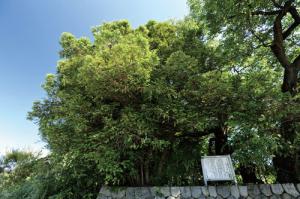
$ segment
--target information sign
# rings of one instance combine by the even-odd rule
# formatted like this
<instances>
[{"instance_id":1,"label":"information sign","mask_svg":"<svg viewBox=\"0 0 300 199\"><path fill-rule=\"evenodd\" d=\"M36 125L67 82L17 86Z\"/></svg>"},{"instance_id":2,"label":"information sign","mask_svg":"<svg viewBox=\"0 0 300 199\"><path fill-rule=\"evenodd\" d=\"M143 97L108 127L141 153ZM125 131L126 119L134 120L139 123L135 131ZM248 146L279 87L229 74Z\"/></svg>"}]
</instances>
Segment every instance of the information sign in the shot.
<instances>
[{"instance_id":1,"label":"information sign","mask_svg":"<svg viewBox=\"0 0 300 199\"><path fill-rule=\"evenodd\" d=\"M231 155L224 155L222 156L205 156L201 158L201 162L203 173L204 181L206 186L208 181L234 181L236 184L236 179L235 174L230 156Z\"/></svg>"}]
</instances>

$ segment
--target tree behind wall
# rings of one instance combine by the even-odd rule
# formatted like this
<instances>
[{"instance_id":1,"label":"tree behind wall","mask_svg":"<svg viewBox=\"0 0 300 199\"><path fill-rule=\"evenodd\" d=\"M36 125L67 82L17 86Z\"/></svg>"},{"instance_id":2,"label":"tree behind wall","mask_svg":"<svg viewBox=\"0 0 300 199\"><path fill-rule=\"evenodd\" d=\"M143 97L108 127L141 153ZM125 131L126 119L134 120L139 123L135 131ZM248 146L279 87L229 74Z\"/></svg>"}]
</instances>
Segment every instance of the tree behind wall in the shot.
<instances>
[{"instance_id":1,"label":"tree behind wall","mask_svg":"<svg viewBox=\"0 0 300 199\"><path fill-rule=\"evenodd\" d=\"M268 0L254 1L226 1L226 4L222 1L207 1L189 0L189 4L191 9L191 16L207 27L208 33L211 37L217 37L221 44L223 55L227 57L230 61L225 64L233 68L242 68L248 65L246 61L254 57L261 59L265 59L267 64L275 70L280 70L280 65L284 70L282 88L283 93L289 91L293 97L298 91L297 83L299 80L300 58L298 46L300 38L298 32L300 25L300 19L298 11L300 2L291 0L283 1ZM289 136L294 138L299 136L299 130L291 131L288 129L278 131L282 138ZM283 152L278 151L277 157L282 157L282 154L290 156L289 162L296 162L296 158L299 152L293 150L293 154ZM280 176L285 175L286 166L274 163L278 172L278 180L282 181ZM279 119L278 122L285 120L286 115L293 115L293 113L287 113ZM289 179L283 181L296 181L294 175L290 175ZM290 146L294 146L295 140L290 140ZM290 99L294 103L298 103L297 96L296 99ZM293 109L284 105L285 111ZM297 119L291 123L299 123ZM280 129L288 125L282 124ZM278 158L274 158L275 162L279 162ZM297 168L296 163L291 168ZM297 176L299 182L300 173ZM293 132L293 135L287 132ZM290 171L293 173L294 169ZM283 160L282 162L288 162Z\"/></svg>"}]
</instances>

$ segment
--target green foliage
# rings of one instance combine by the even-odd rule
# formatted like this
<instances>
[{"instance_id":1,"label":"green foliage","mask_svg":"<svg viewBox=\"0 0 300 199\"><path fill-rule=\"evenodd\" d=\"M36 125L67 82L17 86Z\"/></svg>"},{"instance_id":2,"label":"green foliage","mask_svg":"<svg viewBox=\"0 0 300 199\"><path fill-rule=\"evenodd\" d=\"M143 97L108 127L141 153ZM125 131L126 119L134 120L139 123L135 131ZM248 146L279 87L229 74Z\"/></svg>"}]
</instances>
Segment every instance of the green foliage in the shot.
<instances>
[{"instance_id":1,"label":"green foliage","mask_svg":"<svg viewBox=\"0 0 300 199\"><path fill-rule=\"evenodd\" d=\"M208 141L215 134L210 130L221 127L228 136L228 144L233 150L233 157L236 165L255 164L260 172L271 175L271 158L283 144L282 139L278 136L280 118L290 112L299 113L299 105L288 96L278 92L280 72L269 67L267 59L258 59L254 57L244 58L244 65L234 59L229 61L221 47L222 43L203 34L208 31L203 24L199 24L190 18L179 22L160 22L150 21L144 26L133 29L126 20L109 23L93 28L94 42L86 38L75 38L71 33L63 33L60 42L62 47L56 73L47 75L43 88L47 93L47 98L36 102L28 117L39 125L42 138L46 141L51 152L47 158L34 158L28 170L21 155L7 155L8 160L16 162L9 177L2 174L0 178L11 179L9 184L0 186L5 188L1 193L4 198L95 198L101 185L124 185L128 186L149 185L188 185L201 183L201 175L199 165L201 156L209 153ZM282 109L286 104L290 104L291 110ZM18 173L18 168L26 172Z\"/></svg>"},{"instance_id":2,"label":"green foliage","mask_svg":"<svg viewBox=\"0 0 300 199\"><path fill-rule=\"evenodd\" d=\"M299 115L299 96L293 97L285 96L273 90L275 85L270 80L277 83L283 78L283 83L281 89L284 92L288 91L294 96L297 92L297 82L299 82L299 66L297 62L297 56L299 59L299 36L298 32L299 28L298 20L299 16L298 10L300 3L298 0L294 1L284 0L269 1L265 0L251 1L245 1L231 0L227 1L189 0L188 3L191 11L190 17L194 19L205 28L208 39L212 39L217 41L220 54L225 57L224 62L224 66L238 73L248 71L246 78L257 83L249 83L247 87L255 89L255 94L261 97L265 96L263 101L252 100L247 104L252 106L251 112L264 109L261 105L266 105L271 108L264 111L262 115L260 110L255 116L259 117L259 121L249 125L248 121L244 120L240 126L244 126L245 121L247 123L246 127L241 134L247 135L247 131L254 129L260 140L265 140L266 145L274 145L270 143L275 142L276 154L285 162L297 162L299 158L299 149L295 143L299 133L299 120L297 115ZM298 175L298 182L300 178L300 171L291 171L291 176ZM288 166L281 163L279 170L285 170ZM245 97L250 94L249 89L242 93ZM283 75L277 72L284 69L284 76L280 78ZM271 157L267 150L265 150L266 157ZM290 156L291 160L283 160L286 156ZM290 73L287 71L295 69L295 72ZM257 126L261 127L264 125L263 129L259 130ZM300 164L292 166L297 169ZM288 61L286 63L282 62L283 58ZM272 113L271 109L278 111ZM286 125L290 120L291 125ZM270 129L265 127L270 125ZM264 78L264 82L260 81Z\"/></svg>"},{"instance_id":3,"label":"green foliage","mask_svg":"<svg viewBox=\"0 0 300 199\"><path fill-rule=\"evenodd\" d=\"M46 175L45 173L41 173L40 166L39 166L42 159L30 152L20 151L12 151L8 153L3 157L3 161L4 172L0 173L0 198L14 199L18 198L23 199L39 199L46 198L44 194L45 190L45 185L46 181L38 180L37 174L42 175Z\"/></svg>"},{"instance_id":4,"label":"green foliage","mask_svg":"<svg viewBox=\"0 0 300 199\"><path fill-rule=\"evenodd\" d=\"M208 38L214 38L220 41L221 45L221 50L227 58L226 64L235 65L244 67L248 58L253 57L267 59L270 66L277 70L281 69L285 69L285 65L294 64L297 69L295 69L295 78L293 84L297 85L297 76L299 76L299 66L296 62L299 52L299 35L297 31L299 31L299 24L297 18L300 18L298 13L300 2L299 0L258 0L254 1L248 0L244 1L234 0L229 0L225 2L220 0L213 1L207 0L188 0L188 4L190 8L190 16L203 26L205 27ZM285 70L282 90L286 92L287 90L283 88L289 79ZM279 19L280 27L276 30L275 25ZM280 42L280 49L274 50ZM283 56L287 63L284 64L282 60ZM283 35L280 40L276 35ZM282 18L278 17L282 14ZM296 87L292 89L298 89Z\"/></svg>"},{"instance_id":5,"label":"green foliage","mask_svg":"<svg viewBox=\"0 0 300 199\"><path fill-rule=\"evenodd\" d=\"M119 22L109 23L93 29L95 40L91 51L85 49L90 49L91 43L81 39L76 39L67 32L62 35L61 43L63 48L61 55L64 59L58 63L58 71L56 75L48 75L44 88L48 93L49 99L36 103L29 117L37 120L40 126L42 136L48 143L53 153L63 155L63 162L67 162L61 168L74 167L77 161L88 164L85 173L92 167L95 176L100 175L103 183L110 184L128 184L153 183L148 174L155 172L163 173L162 169L166 166L168 159L160 159L162 153L163 157L173 153L176 149L173 145L183 144L176 136L182 132L195 128L193 122L197 120L197 107L187 107L185 93L188 88L188 82L203 70L197 66L199 61L204 62L200 57L194 58L187 54L193 54L195 49L203 50L204 44L196 46L191 52L184 42L194 39L186 35L197 28L195 22L190 29L182 23L176 24L167 22L163 23L151 22L135 30L130 28L129 24L123 20ZM162 183L167 183L169 178L177 172L173 171ZM152 168L148 168L146 164L150 164ZM193 37L199 37L194 32ZM196 161L194 167L199 166Z\"/></svg>"}]
</instances>

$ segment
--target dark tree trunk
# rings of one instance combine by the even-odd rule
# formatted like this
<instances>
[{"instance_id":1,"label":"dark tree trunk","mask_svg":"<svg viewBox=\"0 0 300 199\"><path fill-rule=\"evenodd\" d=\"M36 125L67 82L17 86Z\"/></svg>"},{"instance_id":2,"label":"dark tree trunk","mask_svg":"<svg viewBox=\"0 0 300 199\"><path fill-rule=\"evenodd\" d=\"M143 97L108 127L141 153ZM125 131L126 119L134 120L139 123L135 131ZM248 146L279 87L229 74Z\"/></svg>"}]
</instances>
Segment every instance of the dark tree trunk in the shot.
<instances>
[{"instance_id":1,"label":"dark tree trunk","mask_svg":"<svg viewBox=\"0 0 300 199\"><path fill-rule=\"evenodd\" d=\"M210 129L212 133L213 131L214 137L209 139L209 155L226 155L231 153L229 149L229 147L227 141L228 141L226 131L225 133L224 129L220 126L216 127L215 127L212 129Z\"/></svg>"},{"instance_id":2,"label":"dark tree trunk","mask_svg":"<svg viewBox=\"0 0 300 199\"><path fill-rule=\"evenodd\" d=\"M143 159L140 164L140 185L143 186L144 184L144 170Z\"/></svg>"},{"instance_id":3,"label":"dark tree trunk","mask_svg":"<svg viewBox=\"0 0 300 199\"><path fill-rule=\"evenodd\" d=\"M296 56L292 61L286 52L285 47L286 47L284 42L300 24L300 16L295 5L293 0L289 0L285 1L284 5L279 7L280 10L275 18L273 26L273 41L271 47L273 53L281 65L284 69L284 75L282 87L282 91L285 92L289 91L294 96L298 91L297 89L298 75L300 68L300 55ZM296 182L297 180L297 161L297 153L288 151L286 148L285 151L282 151L273 158L273 163L277 173L277 181L282 183L287 182ZM293 143L296 135L294 124L295 122L292 116L287 116L281 123L281 133L284 143L288 142ZM282 23L284 19L288 14L292 17L294 21L289 27L284 30Z\"/></svg>"},{"instance_id":4,"label":"dark tree trunk","mask_svg":"<svg viewBox=\"0 0 300 199\"><path fill-rule=\"evenodd\" d=\"M284 40L285 41L300 24L300 16L296 8L293 4L293 0L288 0L280 9L277 13L278 13L274 21L273 28L273 41L271 46L270 46L273 53L281 65L284 69L284 75L282 87L282 92L290 92L293 96L297 91L297 87L298 75L300 68L300 54L294 60L290 60L286 53ZM282 22L288 13L291 15L294 21L285 31L282 26Z\"/></svg>"},{"instance_id":5,"label":"dark tree trunk","mask_svg":"<svg viewBox=\"0 0 300 199\"><path fill-rule=\"evenodd\" d=\"M283 151L282 151L273 158L273 162L277 175L277 181L281 183L287 183L296 182L298 181L297 176L297 154L294 153L287 150ZM284 118L281 122L281 127L280 132L283 140L286 144L288 142L293 143L296 136L295 126L295 122L292 116L289 116Z\"/></svg>"},{"instance_id":6,"label":"dark tree trunk","mask_svg":"<svg viewBox=\"0 0 300 199\"><path fill-rule=\"evenodd\" d=\"M273 159L273 163L276 170L277 176L277 181L280 183L295 183L298 181L297 178L295 164L296 166L295 157L292 155L287 155L286 157L282 155L276 155Z\"/></svg>"},{"instance_id":7,"label":"dark tree trunk","mask_svg":"<svg viewBox=\"0 0 300 199\"><path fill-rule=\"evenodd\" d=\"M227 141L228 141L227 133L225 131L221 126L214 128L215 145L215 151L216 155L226 155L231 153L231 151Z\"/></svg>"},{"instance_id":8,"label":"dark tree trunk","mask_svg":"<svg viewBox=\"0 0 300 199\"><path fill-rule=\"evenodd\" d=\"M271 45L266 45L265 39L261 38L256 34L254 30L250 29L253 35L261 42L263 46L269 46L274 54L278 61L284 69L284 74L282 86L282 92L290 92L293 96L299 91L297 90L298 76L297 78L300 68L300 54L293 59L294 60L290 59L290 55L287 53L285 48L286 46L285 40L292 35L292 33L296 31L300 24L300 16L297 9L297 3L293 0L287 0L283 2L283 6L282 3L277 4L274 0L273 3L276 8L275 10L265 11L267 10L255 10L251 15L260 15L266 17L275 16L273 24L273 40ZM282 24L288 15L292 16L293 21L289 25L288 27L284 28Z\"/></svg>"},{"instance_id":9,"label":"dark tree trunk","mask_svg":"<svg viewBox=\"0 0 300 199\"><path fill-rule=\"evenodd\" d=\"M159 163L158 162L157 176L162 176L163 172L163 168L167 161L169 153L169 150L164 150L161 156Z\"/></svg>"},{"instance_id":10,"label":"dark tree trunk","mask_svg":"<svg viewBox=\"0 0 300 199\"><path fill-rule=\"evenodd\" d=\"M145 168L145 185L149 185L150 183L150 172L149 169L150 171L149 165L149 161L146 161Z\"/></svg>"},{"instance_id":11,"label":"dark tree trunk","mask_svg":"<svg viewBox=\"0 0 300 199\"><path fill-rule=\"evenodd\" d=\"M241 177L242 175L243 183L261 183L261 179L260 181L256 176L255 166L256 167L254 164L250 164L248 165L243 165L239 167L239 170Z\"/></svg>"},{"instance_id":12,"label":"dark tree trunk","mask_svg":"<svg viewBox=\"0 0 300 199\"><path fill-rule=\"evenodd\" d=\"M219 127L214 128L214 138L212 139L210 139L209 146L209 152L212 156L213 152L216 155L227 155L233 153L233 152L232 148L228 145L228 137L224 127L219 126ZM262 182L256 176L255 167L256 166L252 164L250 165L244 166L242 165L239 169L241 175L244 183L257 183ZM212 146L214 146L214 150L213 151Z\"/></svg>"}]
</instances>

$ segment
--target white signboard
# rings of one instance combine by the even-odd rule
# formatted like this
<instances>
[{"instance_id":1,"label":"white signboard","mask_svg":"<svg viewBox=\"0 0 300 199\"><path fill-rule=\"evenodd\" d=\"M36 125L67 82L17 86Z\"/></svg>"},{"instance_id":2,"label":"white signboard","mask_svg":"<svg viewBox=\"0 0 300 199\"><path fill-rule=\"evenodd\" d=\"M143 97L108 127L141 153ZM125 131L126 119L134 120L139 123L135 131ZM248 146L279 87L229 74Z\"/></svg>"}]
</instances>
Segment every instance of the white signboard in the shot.
<instances>
[{"instance_id":1,"label":"white signboard","mask_svg":"<svg viewBox=\"0 0 300 199\"><path fill-rule=\"evenodd\" d=\"M236 184L236 180L234 171L230 155L225 155L223 156L205 156L201 158L201 162L203 173L205 185L207 185L207 181L234 181Z\"/></svg>"}]
</instances>

